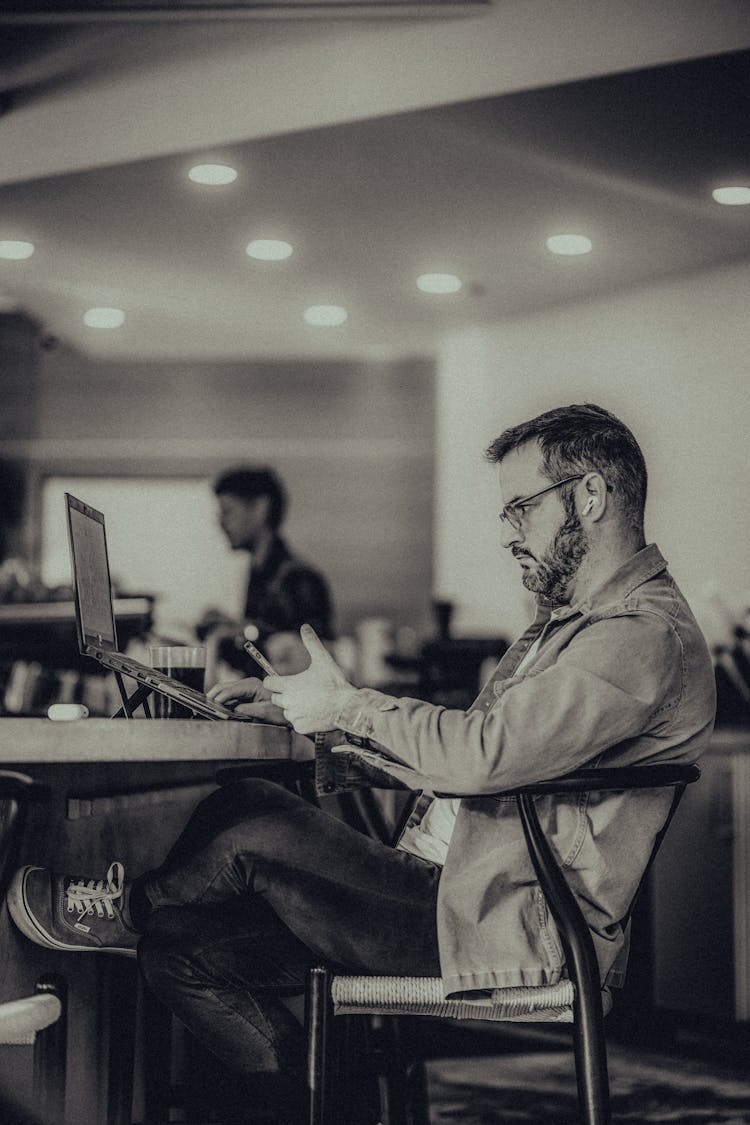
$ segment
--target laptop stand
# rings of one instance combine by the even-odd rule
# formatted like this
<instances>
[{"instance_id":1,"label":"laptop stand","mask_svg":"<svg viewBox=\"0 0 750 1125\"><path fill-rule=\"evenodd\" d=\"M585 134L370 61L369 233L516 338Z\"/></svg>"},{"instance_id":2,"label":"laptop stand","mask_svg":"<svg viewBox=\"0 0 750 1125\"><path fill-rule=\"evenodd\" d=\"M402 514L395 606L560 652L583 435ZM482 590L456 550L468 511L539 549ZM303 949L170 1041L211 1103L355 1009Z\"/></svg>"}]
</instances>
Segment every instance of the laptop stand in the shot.
<instances>
[{"instance_id":1,"label":"laptop stand","mask_svg":"<svg viewBox=\"0 0 750 1125\"><path fill-rule=\"evenodd\" d=\"M122 673L114 671L115 677L122 701L122 706L111 716L113 719L120 718L132 719L137 708L142 705L146 718L152 718L148 698L154 690L146 684L140 684L130 696L125 686Z\"/></svg>"}]
</instances>

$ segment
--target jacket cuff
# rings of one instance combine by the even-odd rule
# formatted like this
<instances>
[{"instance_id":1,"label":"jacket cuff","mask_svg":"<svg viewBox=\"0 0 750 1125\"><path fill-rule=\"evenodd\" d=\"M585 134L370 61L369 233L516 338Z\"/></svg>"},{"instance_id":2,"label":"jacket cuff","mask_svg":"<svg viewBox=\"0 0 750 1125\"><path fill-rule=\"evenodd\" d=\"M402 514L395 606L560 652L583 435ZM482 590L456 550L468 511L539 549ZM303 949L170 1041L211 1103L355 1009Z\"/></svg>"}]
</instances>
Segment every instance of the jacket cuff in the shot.
<instances>
[{"instance_id":1,"label":"jacket cuff","mask_svg":"<svg viewBox=\"0 0 750 1125\"><path fill-rule=\"evenodd\" d=\"M332 718L336 726L348 736L347 740L354 745L368 747L367 741L375 733L375 722L378 714L398 708L398 703L395 698L371 689L363 688L356 690L348 695L343 705Z\"/></svg>"},{"instance_id":2,"label":"jacket cuff","mask_svg":"<svg viewBox=\"0 0 750 1125\"><path fill-rule=\"evenodd\" d=\"M332 748L342 744L343 738L341 731L332 731L324 733L316 733L314 737L315 745L315 785L318 795L349 791L367 786L368 782L354 753L348 754L332 753Z\"/></svg>"}]
</instances>

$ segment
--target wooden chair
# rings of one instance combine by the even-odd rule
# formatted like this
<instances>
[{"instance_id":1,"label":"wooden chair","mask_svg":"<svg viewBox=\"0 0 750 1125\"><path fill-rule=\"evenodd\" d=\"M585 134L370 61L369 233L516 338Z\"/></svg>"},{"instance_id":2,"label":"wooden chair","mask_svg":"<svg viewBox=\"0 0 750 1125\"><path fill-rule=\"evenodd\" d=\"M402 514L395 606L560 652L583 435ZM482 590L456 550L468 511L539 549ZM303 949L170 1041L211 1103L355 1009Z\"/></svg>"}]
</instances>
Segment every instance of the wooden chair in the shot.
<instances>
[{"instance_id":1,"label":"wooden chair","mask_svg":"<svg viewBox=\"0 0 750 1125\"><path fill-rule=\"evenodd\" d=\"M501 989L482 1002L443 999L440 978L336 975L324 965L313 968L308 977L307 1002L309 1125L330 1125L337 1120L333 1083L328 1073L331 1054L330 1033L333 1015L366 1014L375 1016L424 1015L455 1019L501 1021L530 1019L572 1023L577 1084L582 1125L609 1125L611 1117L603 1015L608 1001L601 988L599 968L589 927L540 824L535 806L535 797L586 792L610 792L646 788L674 787L674 794L669 815L654 844L650 860L624 922L626 923L686 786L701 776L698 767L678 764L659 764L617 768L586 768L564 777L537 783L503 795L514 795L528 849L542 890L556 922L564 948L568 977L555 985ZM406 1108L386 1074L381 1075L381 1120L384 1125L401 1125L408 1120ZM411 1121L426 1121L425 1107L417 1105Z\"/></svg>"}]
</instances>

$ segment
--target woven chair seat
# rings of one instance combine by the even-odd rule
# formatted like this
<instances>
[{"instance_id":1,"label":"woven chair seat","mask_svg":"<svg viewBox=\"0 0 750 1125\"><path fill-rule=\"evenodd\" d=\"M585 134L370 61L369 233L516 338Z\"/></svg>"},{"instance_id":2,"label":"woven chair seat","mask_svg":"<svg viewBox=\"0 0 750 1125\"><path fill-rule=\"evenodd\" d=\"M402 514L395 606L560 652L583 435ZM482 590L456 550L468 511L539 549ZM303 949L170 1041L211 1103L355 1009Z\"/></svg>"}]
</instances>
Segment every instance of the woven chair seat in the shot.
<instances>
[{"instance_id":1,"label":"woven chair seat","mask_svg":"<svg viewBox=\"0 0 750 1125\"><path fill-rule=\"evenodd\" d=\"M553 985L511 987L494 989L485 996L445 1000L441 977L412 977L343 975L333 977L332 996L335 1015L362 1013L396 1015L403 1014L426 1015L445 1018L497 1021L534 1020L573 1022L574 987L571 981L563 980ZM606 1013L611 1005L609 990L603 990L603 1007Z\"/></svg>"},{"instance_id":2,"label":"woven chair seat","mask_svg":"<svg viewBox=\"0 0 750 1125\"><path fill-rule=\"evenodd\" d=\"M37 1033L56 1022L62 1014L62 1004L58 997L49 993L40 993L20 999L0 1004L0 1045L34 1044Z\"/></svg>"}]
</instances>

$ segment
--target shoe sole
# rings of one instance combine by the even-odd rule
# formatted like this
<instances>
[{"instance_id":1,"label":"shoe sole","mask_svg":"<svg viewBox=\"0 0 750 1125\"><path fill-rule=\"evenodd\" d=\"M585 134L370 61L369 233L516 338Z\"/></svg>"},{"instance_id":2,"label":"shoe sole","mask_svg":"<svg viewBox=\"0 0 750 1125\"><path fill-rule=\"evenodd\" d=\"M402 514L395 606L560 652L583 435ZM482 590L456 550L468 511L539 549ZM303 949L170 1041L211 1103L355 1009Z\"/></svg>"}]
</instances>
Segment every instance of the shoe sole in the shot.
<instances>
[{"instance_id":1,"label":"shoe sole","mask_svg":"<svg viewBox=\"0 0 750 1125\"><path fill-rule=\"evenodd\" d=\"M18 870L14 876L8 890L6 899L9 912L16 927L30 940L36 944L55 950L88 952L92 953L105 952L133 958L137 956L136 950L119 947L76 945L69 942L61 942L48 933L37 921L28 905L25 892L27 875L31 872L44 869L37 866L27 866Z\"/></svg>"}]
</instances>

